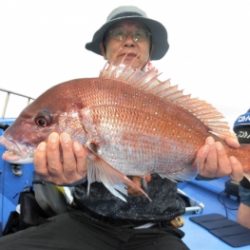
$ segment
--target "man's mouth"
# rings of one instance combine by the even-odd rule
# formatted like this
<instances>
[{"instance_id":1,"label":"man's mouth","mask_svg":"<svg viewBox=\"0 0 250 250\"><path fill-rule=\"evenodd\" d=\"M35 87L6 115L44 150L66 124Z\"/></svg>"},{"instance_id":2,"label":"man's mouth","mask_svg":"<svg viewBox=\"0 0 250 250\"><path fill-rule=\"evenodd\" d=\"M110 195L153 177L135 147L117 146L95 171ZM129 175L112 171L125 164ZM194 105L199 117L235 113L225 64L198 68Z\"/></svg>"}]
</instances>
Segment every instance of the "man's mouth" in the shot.
<instances>
[{"instance_id":1,"label":"man's mouth","mask_svg":"<svg viewBox=\"0 0 250 250\"><path fill-rule=\"evenodd\" d=\"M123 53L118 56L124 58L124 60L129 59L133 59L138 57L136 53Z\"/></svg>"}]
</instances>

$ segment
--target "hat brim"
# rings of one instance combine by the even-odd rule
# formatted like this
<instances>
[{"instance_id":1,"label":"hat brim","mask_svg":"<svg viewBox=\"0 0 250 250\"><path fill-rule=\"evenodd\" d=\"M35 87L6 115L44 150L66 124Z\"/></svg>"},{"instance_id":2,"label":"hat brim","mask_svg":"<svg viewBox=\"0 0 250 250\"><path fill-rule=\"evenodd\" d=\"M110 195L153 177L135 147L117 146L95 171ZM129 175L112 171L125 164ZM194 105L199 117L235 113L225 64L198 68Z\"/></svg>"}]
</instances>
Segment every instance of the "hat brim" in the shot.
<instances>
[{"instance_id":1,"label":"hat brim","mask_svg":"<svg viewBox=\"0 0 250 250\"><path fill-rule=\"evenodd\" d=\"M126 17L119 17L106 23L95 33L91 42L87 43L86 43L85 47L89 50L94 52L100 55L102 55L101 48L100 50L100 45L103 41L104 36L106 32L109 28L115 24L120 22L126 20L136 21L142 23L147 26L151 33L152 50L151 53L151 60L159 60L165 55L169 48L167 31L166 30L164 26L159 22L145 17L139 16L128 16Z\"/></svg>"}]
</instances>

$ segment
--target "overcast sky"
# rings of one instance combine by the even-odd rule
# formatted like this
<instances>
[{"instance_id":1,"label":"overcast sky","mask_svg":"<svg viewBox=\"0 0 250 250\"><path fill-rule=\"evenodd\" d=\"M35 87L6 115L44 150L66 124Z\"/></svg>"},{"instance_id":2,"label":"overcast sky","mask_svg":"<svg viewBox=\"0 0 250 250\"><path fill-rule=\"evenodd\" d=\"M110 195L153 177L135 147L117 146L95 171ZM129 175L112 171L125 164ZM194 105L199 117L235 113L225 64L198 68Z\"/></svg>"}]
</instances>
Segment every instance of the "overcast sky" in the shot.
<instances>
[{"instance_id":1,"label":"overcast sky","mask_svg":"<svg viewBox=\"0 0 250 250\"><path fill-rule=\"evenodd\" d=\"M93 34L104 22L107 16L112 9L120 5L129 4L136 5L146 11L149 17L156 19L164 24L168 30L170 47L169 51L161 61L154 61L155 66L163 73L161 78L166 79L170 78L173 84L178 84L186 93L190 93L194 96L212 103L217 109L223 113L231 126L238 115L244 113L250 106L249 100L250 86L250 0L155 0L151 1L139 0L93 0L89 1L83 0L0 0L0 87L36 97L53 85L73 78L97 76L105 61L99 56L84 49L84 45L91 40Z\"/></svg>"}]
</instances>

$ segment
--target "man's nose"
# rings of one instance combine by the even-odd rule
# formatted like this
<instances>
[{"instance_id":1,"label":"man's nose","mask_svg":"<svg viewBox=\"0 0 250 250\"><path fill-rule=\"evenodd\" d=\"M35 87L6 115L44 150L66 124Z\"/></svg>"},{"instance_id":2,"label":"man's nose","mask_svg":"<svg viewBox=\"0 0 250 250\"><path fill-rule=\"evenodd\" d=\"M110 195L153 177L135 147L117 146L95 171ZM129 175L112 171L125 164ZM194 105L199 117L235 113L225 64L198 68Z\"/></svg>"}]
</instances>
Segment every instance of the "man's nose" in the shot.
<instances>
[{"instance_id":1,"label":"man's nose","mask_svg":"<svg viewBox=\"0 0 250 250\"><path fill-rule=\"evenodd\" d=\"M133 35L132 34L128 34L124 42L124 46L131 47L133 47L135 44L135 40L134 42Z\"/></svg>"}]
</instances>

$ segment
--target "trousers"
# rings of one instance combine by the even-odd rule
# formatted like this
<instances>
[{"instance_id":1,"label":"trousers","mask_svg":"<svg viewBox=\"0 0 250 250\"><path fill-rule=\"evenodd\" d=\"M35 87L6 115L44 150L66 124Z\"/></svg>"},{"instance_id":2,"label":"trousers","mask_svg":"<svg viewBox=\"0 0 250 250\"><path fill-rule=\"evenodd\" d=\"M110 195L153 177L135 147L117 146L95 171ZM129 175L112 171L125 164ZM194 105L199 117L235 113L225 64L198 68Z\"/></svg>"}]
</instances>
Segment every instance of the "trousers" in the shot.
<instances>
[{"instance_id":1,"label":"trousers","mask_svg":"<svg viewBox=\"0 0 250 250\"><path fill-rule=\"evenodd\" d=\"M181 239L185 234L180 230L170 226L162 227L157 225L151 228L141 229L136 229L127 225L111 225L97 220L78 210L71 210L71 211L51 217L44 223L40 225L31 227L2 237L0 237L0 249L3 250L59 250L164 250L185 250L189 249Z\"/></svg>"}]
</instances>

